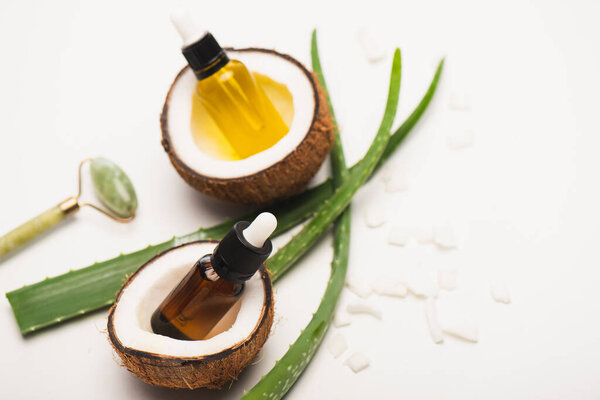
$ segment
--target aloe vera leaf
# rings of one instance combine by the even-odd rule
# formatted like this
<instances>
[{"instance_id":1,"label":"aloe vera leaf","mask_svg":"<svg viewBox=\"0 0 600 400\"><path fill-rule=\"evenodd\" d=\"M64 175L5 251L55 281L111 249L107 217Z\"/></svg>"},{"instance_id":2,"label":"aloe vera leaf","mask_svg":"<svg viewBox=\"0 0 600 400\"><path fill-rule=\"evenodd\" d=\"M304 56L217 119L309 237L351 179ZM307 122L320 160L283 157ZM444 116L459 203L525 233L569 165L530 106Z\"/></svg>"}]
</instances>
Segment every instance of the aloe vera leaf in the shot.
<instances>
[{"instance_id":1,"label":"aloe vera leaf","mask_svg":"<svg viewBox=\"0 0 600 400\"><path fill-rule=\"evenodd\" d=\"M398 105L401 69L401 58L399 49L396 49L393 60L389 91L384 114L380 127L369 149L357 168L353 169L340 187L336 189L332 196L317 208L315 216L303 227L302 231L270 258L267 265L271 273L272 280L276 281L310 248L323 232L344 210L350 202L354 194L372 173L378 162L390 137L390 132Z\"/></svg>"},{"instance_id":2,"label":"aloe vera leaf","mask_svg":"<svg viewBox=\"0 0 600 400\"><path fill-rule=\"evenodd\" d=\"M101 201L108 209L121 218L129 218L134 216L138 205L137 196L133 184L125 172L115 163L105 158L98 157L91 160L90 170L93 184L97 194Z\"/></svg>"},{"instance_id":3,"label":"aloe vera leaf","mask_svg":"<svg viewBox=\"0 0 600 400\"><path fill-rule=\"evenodd\" d=\"M350 205L335 222L334 235L334 252L331 267L331 275L324 294L319 306L312 319L286 353L264 377L247 393L241 398L247 400L269 398L273 400L281 399L294 384L312 358L323 338L328 327L344 284L348 264L350 241ZM339 187L348 174L343 149L335 120L335 116L320 64L316 34L316 30L313 30L311 41L312 68L325 92L335 125L335 139L331 154L332 175L335 186Z\"/></svg>"},{"instance_id":4,"label":"aloe vera leaf","mask_svg":"<svg viewBox=\"0 0 600 400\"><path fill-rule=\"evenodd\" d=\"M198 240L221 239L231 228L236 221L229 220L209 228L202 228L197 231L156 245L152 245L140 250L82 268L11 291L6 294L22 334L27 334L38 330L110 305L114 302L115 296L127 276L134 273L140 266L159 253L179 244ZM328 186L322 185L296 197L293 202L275 206L273 212L278 218L278 226L275 235L293 227L302 220L302 215L313 213L314 207L308 207L311 201L301 201L305 199L324 201L332 193ZM241 219L253 219L253 214Z\"/></svg>"},{"instance_id":5,"label":"aloe vera leaf","mask_svg":"<svg viewBox=\"0 0 600 400\"><path fill-rule=\"evenodd\" d=\"M13 251L41 234L60 222L65 218L65 215L59 206L54 206L26 222L0 237L0 258Z\"/></svg>"},{"instance_id":6,"label":"aloe vera leaf","mask_svg":"<svg viewBox=\"0 0 600 400\"><path fill-rule=\"evenodd\" d=\"M393 153L403 141L423 115L435 93L444 65L445 59L441 59L439 63L434 76L425 94L417 106L402 124L394 133L391 137L382 155L376 168L378 169Z\"/></svg>"},{"instance_id":7,"label":"aloe vera leaf","mask_svg":"<svg viewBox=\"0 0 600 400\"><path fill-rule=\"evenodd\" d=\"M47 327L68 319L113 304L116 292L121 288L123 279L160 252L174 245L196 240L211 239L218 240L226 234L236 221L228 220L212 227L201 228L197 231L171 240L101 262L14 290L6 294L22 334L27 334L43 327ZM269 210L275 214L278 220L278 227L274 234L276 235L286 231L312 216L318 205L330 198L334 190L332 180L328 180L274 206ZM381 160L388 158L416 124L428 106L437 88L444 61L442 60L425 94L417 106L406 120L391 136ZM94 289L104 294L93 298L88 298L84 295L91 287L84 284L93 281ZM257 213L250 213L237 220L252 220ZM349 169L353 171L363 162L360 161Z\"/></svg>"}]
</instances>

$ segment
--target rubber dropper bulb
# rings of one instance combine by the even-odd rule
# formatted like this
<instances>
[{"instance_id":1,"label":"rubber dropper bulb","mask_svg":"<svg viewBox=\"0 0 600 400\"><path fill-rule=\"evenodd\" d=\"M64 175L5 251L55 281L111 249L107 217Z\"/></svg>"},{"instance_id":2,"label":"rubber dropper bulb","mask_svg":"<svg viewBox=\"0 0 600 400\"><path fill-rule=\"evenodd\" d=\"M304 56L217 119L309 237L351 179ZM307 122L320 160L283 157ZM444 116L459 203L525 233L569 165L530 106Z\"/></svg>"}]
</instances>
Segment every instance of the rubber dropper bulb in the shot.
<instances>
[{"instance_id":1,"label":"rubber dropper bulb","mask_svg":"<svg viewBox=\"0 0 600 400\"><path fill-rule=\"evenodd\" d=\"M170 18L172 23L180 35L183 41L183 46L185 47L198 40L203 36L204 36L205 32L199 29L188 13L184 8L177 8L172 11Z\"/></svg>"},{"instance_id":2,"label":"rubber dropper bulb","mask_svg":"<svg viewBox=\"0 0 600 400\"><path fill-rule=\"evenodd\" d=\"M275 230L277 226L277 221L275 216L268 212L263 212L257 216L251 224L242 232L244 237L248 243L257 248L262 248L265 242Z\"/></svg>"}]
</instances>

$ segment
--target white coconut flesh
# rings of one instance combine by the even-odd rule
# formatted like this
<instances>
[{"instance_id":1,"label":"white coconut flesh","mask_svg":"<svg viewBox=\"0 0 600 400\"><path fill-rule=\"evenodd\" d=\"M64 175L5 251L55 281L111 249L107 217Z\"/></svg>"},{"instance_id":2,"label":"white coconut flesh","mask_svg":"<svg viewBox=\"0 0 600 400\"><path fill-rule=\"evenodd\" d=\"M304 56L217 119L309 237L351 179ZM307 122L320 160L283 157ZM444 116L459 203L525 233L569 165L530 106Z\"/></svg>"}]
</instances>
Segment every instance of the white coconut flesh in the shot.
<instances>
[{"instance_id":1,"label":"white coconut flesh","mask_svg":"<svg viewBox=\"0 0 600 400\"><path fill-rule=\"evenodd\" d=\"M231 328L209 339L192 341L176 339L153 333L150 323L152 314L162 301L190 270L195 262L202 256L213 252L216 243L194 243L170 251L148 263L135 277L123 291L115 309L113 323L115 336L124 347L140 351L175 357L198 357L214 354L233 347L247 339L259 324L265 300L265 284L261 278L260 271L247 281L241 299L241 308Z\"/></svg>"},{"instance_id":2,"label":"white coconut flesh","mask_svg":"<svg viewBox=\"0 0 600 400\"><path fill-rule=\"evenodd\" d=\"M232 50L227 52L230 58L239 60L251 71L265 75L277 82L286 85L293 98L294 108L294 116L288 133L278 142L270 148L242 160L219 160L208 154L201 151L195 143L190 128L190 122L192 106L192 97L196 88L197 79L189 67L174 84L169 101L168 126L171 146L182 162L201 175L221 179L237 178L254 174L263 170L283 159L295 149L302 141L309 131L315 114L315 93L313 85L303 69L293 62L276 54L258 51L238 51Z\"/></svg>"}]
</instances>

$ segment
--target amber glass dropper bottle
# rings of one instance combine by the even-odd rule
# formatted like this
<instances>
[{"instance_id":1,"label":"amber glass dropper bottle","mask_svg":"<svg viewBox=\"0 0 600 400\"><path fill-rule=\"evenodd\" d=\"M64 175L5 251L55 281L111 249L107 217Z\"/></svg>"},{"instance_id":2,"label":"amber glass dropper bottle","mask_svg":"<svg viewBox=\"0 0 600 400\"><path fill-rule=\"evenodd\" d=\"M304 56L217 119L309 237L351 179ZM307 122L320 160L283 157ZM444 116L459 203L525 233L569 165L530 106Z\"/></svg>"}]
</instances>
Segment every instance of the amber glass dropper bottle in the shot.
<instances>
[{"instance_id":1,"label":"amber glass dropper bottle","mask_svg":"<svg viewBox=\"0 0 600 400\"><path fill-rule=\"evenodd\" d=\"M180 9L172 12L171 19L184 41L182 52L198 80L196 94L239 158L244 159L271 147L287 134L289 129L282 117L264 91L243 63L237 60L231 60L210 32L200 32L187 13Z\"/></svg>"},{"instance_id":2,"label":"amber glass dropper bottle","mask_svg":"<svg viewBox=\"0 0 600 400\"><path fill-rule=\"evenodd\" d=\"M276 228L277 221L274 215L269 213L262 213L251 223L244 221L238 222L219 243L213 253L201 257L183 279L152 314L151 327L155 333L183 340L205 340L232 327L235 317L226 323L220 323L223 318L234 306L244 291L244 282L252 277L269 256L272 250L272 243L268 238ZM218 323L221 332L215 332L215 327Z\"/></svg>"}]
</instances>

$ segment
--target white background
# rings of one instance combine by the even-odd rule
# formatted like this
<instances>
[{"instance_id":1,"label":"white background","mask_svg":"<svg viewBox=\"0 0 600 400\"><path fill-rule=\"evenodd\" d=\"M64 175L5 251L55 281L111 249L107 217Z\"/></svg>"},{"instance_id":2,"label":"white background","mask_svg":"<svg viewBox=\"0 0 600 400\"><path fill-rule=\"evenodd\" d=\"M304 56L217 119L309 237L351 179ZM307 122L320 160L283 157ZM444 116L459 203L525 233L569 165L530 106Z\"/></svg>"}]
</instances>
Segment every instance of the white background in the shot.
<instances>
[{"instance_id":1,"label":"white background","mask_svg":"<svg viewBox=\"0 0 600 400\"><path fill-rule=\"evenodd\" d=\"M356 315L351 326L339 329L347 339L351 350L336 360L323 347L287 397L293 399L407 399L599 399L600 309L598 150L600 146L600 103L598 2L364 1L356 4L305 0L300 2L230 1L189 2L190 10L225 45L272 47L291 54L308 65L311 28L318 27L323 65L340 124L349 164L361 158L377 128L385 100L391 56L395 45L403 49L403 80L397 126L412 109L428 85L439 57L447 56L446 68L433 104L393 161L401 162L410 182L408 191L384 196L380 174L355 196L350 271L368 282L379 276L397 277L410 267L431 271L450 266L460 270L457 292L440 294L439 308L454 302L479 325L480 342L474 345L448 336L441 346L431 342L421 300L371 297L368 301L382 309L383 321ZM168 239L240 214L245 210L211 201L187 186L174 171L161 147L158 118L169 83L184 62L179 52L179 40L167 17L173 3L150 1L54 2L34 1L0 2L0 162L1 192L0 231L6 231L75 192L76 164L85 157L100 155L113 159L131 175L140 199L139 215L132 225L119 225L88 209L0 264L0 292ZM331 251L328 236L277 285L277 318L261 362L245 371L229 391L174 391L152 387L136 379L115 361L104 333L106 311L22 339L6 299L0 300L0 399L167 399L236 398L267 372L295 339L316 308L327 281ZM386 238L392 225L428 226L449 221L460 234L460 248L451 252L416 244L403 248L388 246ZM355 38L359 27L368 27L388 53L383 63L367 63ZM363 212L374 200L384 203L388 222L378 229L365 228ZM495 275L507 281L514 301L510 306L492 302L488 284ZM447 136L470 128L476 135L472 148L452 152L446 145ZM372 364L358 375L342 364L351 351L362 351ZM451 92L470 94L471 112L452 112L448 105ZM357 300L351 292L343 292L340 307Z\"/></svg>"}]
</instances>

